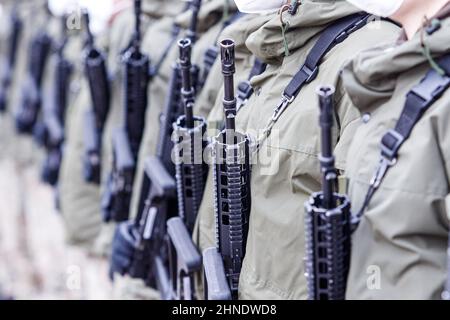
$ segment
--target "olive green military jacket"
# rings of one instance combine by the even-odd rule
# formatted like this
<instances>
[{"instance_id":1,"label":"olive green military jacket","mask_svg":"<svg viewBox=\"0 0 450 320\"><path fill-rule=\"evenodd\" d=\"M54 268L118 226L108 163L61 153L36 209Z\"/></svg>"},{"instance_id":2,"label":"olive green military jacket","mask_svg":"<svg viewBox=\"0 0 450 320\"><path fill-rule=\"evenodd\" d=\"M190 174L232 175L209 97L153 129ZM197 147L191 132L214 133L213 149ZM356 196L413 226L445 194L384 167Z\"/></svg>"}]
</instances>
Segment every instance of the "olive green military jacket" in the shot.
<instances>
[{"instance_id":1,"label":"olive green military jacket","mask_svg":"<svg viewBox=\"0 0 450 320\"><path fill-rule=\"evenodd\" d=\"M381 185L371 201L353 238L350 274L348 280L347 299L439 299L446 277L446 257L449 226L446 204L449 193L450 133L448 123L450 115L450 89L425 113L399 151L397 163L389 169ZM361 207L372 177L380 158L380 144L382 136L390 129L394 128L404 106L406 95L425 75L430 68L429 62L423 54L420 42L421 30L409 42L402 41L362 52L345 67L343 77L346 89L360 112L369 114L356 133L348 155L347 175L350 181L349 190L353 209L356 213ZM424 40L435 59L450 52L450 46L447 40L450 34L450 18L443 20L440 29L430 36L423 32Z\"/></svg>"},{"instance_id":2,"label":"olive green military jacket","mask_svg":"<svg viewBox=\"0 0 450 320\"><path fill-rule=\"evenodd\" d=\"M345 170L345 156L356 126L358 115L342 88L339 75L343 63L359 51L391 38L397 28L388 22L377 22L377 27L366 26L352 34L341 44L332 49L324 58L317 78L303 89L273 127L271 136L262 142L260 151L252 169L251 189L252 203L247 248L240 279L240 299L306 299L306 280L304 276L304 203L312 192L320 190L320 169L318 157L320 151L318 119L319 115L317 102L316 89L319 85L330 84L336 87L335 103L336 119L334 136L337 168ZM343 1L310 1L303 1L295 16L283 15L290 26L286 34L290 55L286 57L279 16L274 17L249 36L245 44L253 54L269 64L266 72L250 81L256 92L237 116L237 127L255 136L259 139L280 100L281 93L304 62L307 55L324 28L333 21L356 12L355 8ZM213 208L202 207L201 218L209 216L210 225L201 225L200 236L206 239L214 239ZM214 197L209 190L204 197Z\"/></svg>"}]
</instances>

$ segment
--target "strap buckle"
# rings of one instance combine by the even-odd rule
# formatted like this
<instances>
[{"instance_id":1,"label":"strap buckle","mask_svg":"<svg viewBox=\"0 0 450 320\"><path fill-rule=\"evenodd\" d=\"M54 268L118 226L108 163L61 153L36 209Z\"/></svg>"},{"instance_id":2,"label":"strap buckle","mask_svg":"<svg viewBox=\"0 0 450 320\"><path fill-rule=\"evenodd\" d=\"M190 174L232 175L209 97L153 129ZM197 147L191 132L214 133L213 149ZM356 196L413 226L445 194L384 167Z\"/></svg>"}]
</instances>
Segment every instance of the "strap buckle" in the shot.
<instances>
[{"instance_id":1,"label":"strap buckle","mask_svg":"<svg viewBox=\"0 0 450 320\"><path fill-rule=\"evenodd\" d=\"M275 109L271 119L274 122L278 121L278 120L281 115L289 105L295 98L294 96L290 97L285 94L282 94L282 97L279 103Z\"/></svg>"},{"instance_id":2,"label":"strap buckle","mask_svg":"<svg viewBox=\"0 0 450 320\"><path fill-rule=\"evenodd\" d=\"M394 129L390 129L383 137L381 141L381 155L388 160L392 161L397 158L397 155L398 151L403 143L404 143L405 139L402 135L395 130Z\"/></svg>"},{"instance_id":3,"label":"strap buckle","mask_svg":"<svg viewBox=\"0 0 450 320\"><path fill-rule=\"evenodd\" d=\"M319 69L318 70L318 66L315 66L314 69L310 69L305 63L301 68L301 71L305 73L307 75L307 79L306 79L305 83L309 83L311 82L317 77Z\"/></svg>"},{"instance_id":4,"label":"strap buckle","mask_svg":"<svg viewBox=\"0 0 450 320\"><path fill-rule=\"evenodd\" d=\"M409 94L413 94L422 100L424 105L425 105L433 101L443 93L448 86L450 80L448 76L441 76L436 72L432 72L427 74L426 81L422 81L411 90Z\"/></svg>"},{"instance_id":5,"label":"strap buckle","mask_svg":"<svg viewBox=\"0 0 450 320\"><path fill-rule=\"evenodd\" d=\"M219 52L217 46L210 46L206 51L204 55L204 62L209 65L212 66L217 58Z\"/></svg>"},{"instance_id":6,"label":"strap buckle","mask_svg":"<svg viewBox=\"0 0 450 320\"><path fill-rule=\"evenodd\" d=\"M251 86L249 81L243 81L239 83L238 88L238 93L237 95L240 100L245 101L250 97L253 90L253 87Z\"/></svg>"}]
</instances>

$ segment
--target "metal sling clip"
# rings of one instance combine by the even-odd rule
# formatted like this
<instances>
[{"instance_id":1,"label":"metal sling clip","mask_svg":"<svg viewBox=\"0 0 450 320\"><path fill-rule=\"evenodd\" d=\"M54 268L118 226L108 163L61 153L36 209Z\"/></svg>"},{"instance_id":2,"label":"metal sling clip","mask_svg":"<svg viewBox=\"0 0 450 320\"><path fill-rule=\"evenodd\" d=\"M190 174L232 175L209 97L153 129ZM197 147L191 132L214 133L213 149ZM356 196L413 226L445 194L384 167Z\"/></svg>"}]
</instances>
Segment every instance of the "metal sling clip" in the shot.
<instances>
[{"instance_id":1,"label":"metal sling clip","mask_svg":"<svg viewBox=\"0 0 450 320\"><path fill-rule=\"evenodd\" d=\"M279 121L278 120L281 115L295 98L296 97L289 97L284 94L282 94L282 97L279 103L275 109L274 110L271 120L275 122L275 121Z\"/></svg>"},{"instance_id":2,"label":"metal sling clip","mask_svg":"<svg viewBox=\"0 0 450 320\"><path fill-rule=\"evenodd\" d=\"M397 158L388 159L387 157L383 156L382 157L375 173L370 182L370 184L371 188L376 189L379 187L383 179L389 168L396 164L397 160Z\"/></svg>"}]
</instances>

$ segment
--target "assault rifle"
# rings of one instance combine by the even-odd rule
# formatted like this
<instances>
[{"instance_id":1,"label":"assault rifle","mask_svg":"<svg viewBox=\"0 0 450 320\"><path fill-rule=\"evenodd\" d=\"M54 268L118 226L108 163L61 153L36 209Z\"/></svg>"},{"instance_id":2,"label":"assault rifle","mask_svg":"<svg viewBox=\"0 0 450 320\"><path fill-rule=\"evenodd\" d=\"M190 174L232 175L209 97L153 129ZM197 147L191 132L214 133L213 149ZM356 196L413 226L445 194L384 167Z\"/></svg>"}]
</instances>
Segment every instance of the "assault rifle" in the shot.
<instances>
[{"instance_id":1,"label":"assault rifle","mask_svg":"<svg viewBox=\"0 0 450 320\"><path fill-rule=\"evenodd\" d=\"M169 248L168 244L169 232L178 234L179 223L171 224L170 231L167 230L167 220L175 216L178 211L177 190L175 178L176 169L172 157L172 153L174 145L172 140L173 124L183 113L183 108L181 92L182 84L181 74L183 69L178 63L173 66L172 74L170 79L168 95L161 119L162 119L156 156L149 157L145 163L145 173L143 183L141 188L142 196L140 207L137 217L132 221L119 225L114 238L110 274L117 272L121 274L128 273L131 277L143 279L149 286L157 288L163 299L175 299L171 284L171 277L169 269ZM189 63L185 65L184 73L190 71L191 87L196 88L199 74L197 66L188 67ZM194 9L192 19L198 19ZM188 94L193 97L193 93Z\"/></svg>"},{"instance_id":2,"label":"assault rifle","mask_svg":"<svg viewBox=\"0 0 450 320\"><path fill-rule=\"evenodd\" d=\"M64 53L68 40L66 24L67 15L61 18L62 26L62 39L56 51L56 61L54 75L53 100L48 110L44 110L44 117L45 135L44 142L47 150L47 154L42 171L42 175L43 181L53 186L57 185L62 157L62 147L64 140L65 117L67 108L70 82L73 69L72 63L66 59Z\"/></svg>"},{"instance_id":3,"label":"assault rifle","mask_svg":"<svg viewBox=\"0 0 450 320\"><path fill-rule=\"evenodd\" d=\"M144 131L145 123L145 117L148 98L147 89L150 78L150 62L149 57L141 52L141 0L135 0L134 4L135 8L135 32L133 43L123 56L123 60L125 72L125 84L124 82L125 99L124 124L113 133L113 151L114 161L112 173L110 175L107 187L102 203L103 217L106 222L112 220L117 222L124 221L128 219L131 196L139 149Z\"/></svg>"},{"instance_id":4,"label":"assault rifle","mask_svg":"<svg viewBox=\"0 0 450 320\"><path fill-rule=\"evenodd\" d=\"M245 253L251 203L250 182L251 169L250 162L250 151L251 145L250 138L246 135L237 131L235 126L236 108L237 102L234 91L235 55L235 45L233 40L225 39L220 44L221 51L222 71L224 78L224 87L225 91L223 101L225 117L225 129L213 140L212 153L215 190L215 204L217 239L217 247L206 249L203 254L205 277L205 299L210 300L226 300L238 298L238 290L239 278Z\"/></svg>"},{"instance_id":5,"label":"assault rifle","mask_svg":"<svg viewBox=\"0 0 450 320\"><path fill-rule=\"evenodd\" d=\"M193 108L195 104L195 91L191 77L191 42L188 38L179 41L180 56L179 63L181 70L182 85L181 94L185 113L173 124L174 132L173 137L176 168L176 179L178 195L178 204L179 216L168 220L167 227L169 238L170 281L174 298L178 300L191 300L196 298L194 287L194 274L201 270L202 257L192 240L192 234L200 205L202 200L209 166L203 160L203 155L207 145L206 135L207 125L205 119L193 116Z\"/></svg>"},{"instance_id":6,"label":"assault rifle","mask_svg":"<svg viewBox=\"0 0 450 320\"><path fill-rule=\"evenodd\" d=\"M85 75L88 81L92 107L84 114L84 142L85 146L84 165L84 177L87 182L100 183L100 172L101 156L102 134L110 106L110 86L107 71L105 54L94 45L94 38L90 29L90 24L89 15L86 10L83 14L87 37L84 56L84 65Z\"/></svg>"},{"instance_id":7,"label":"assault rifle","mask_svg":"<svg viewBox=\"0 0 450 320\"><path fill-rule=\"evenodd\" d=\"M157 151L157 155L148 158L145 163L145 173L142 187L145 197L143 209L138 211L137 217L132 221L119 225L114 238L111 268L111 273L116 272L123 274L128 273L131 277L143 279L149 286L158 288L163 299L171 299L172 292L170 286L168 267L168 256L166 224L167 220L178 212L177 203L177 194L175 176L175 166L172 160L173 143L171 139L172 135L172 125L181 114L181 98L180 93L181 85L180 66L174 65L169 87L169 93L162 117L163 121L161 124ZM198 77L198 68L191 68L194 78Z\"/></svg>"},{"instance_id":8,"label":"assault rifle","mask_svg":"<svg viewBox=\"0 0 450 320\"><path fill-rule=\"evenodd\" d=\"M37 35L32 40L29 50L29 55L27 75L22 91L22 98L19 111L16 117L16 127L19 133L31 134L34 132L42 105L42 80L46 65L50 52L52 44L52 40L48 34L44 31L39 31Z\"/></svg>"},{"instance_id":9,"label":"assault rifle","mask_svg":"<svg viewBox=\"0 0 450 320\"><path fill-rule=\"evenodd\" d=\"M347 196L336 193L337 179L337 173L334 163L332 136L333 117L334 113L333 106L333 100L334 88L326 86L318 88L320 111L320 119L322 151L320 157L321 170L323 178L322 185L322 191L312 195L309 201L305 203L306 215L305 221L306 251L306 275L308 283L308 289L309 299L316 300L341 300L345 299L346 282L349 268L351 239L351 223L350 202Z\"/></svg>"},{"instance_id":10,"label":"assault rifle","mask_svg":"<svg viewBox=\"0 0 450 320\"><path fill-rule=\"evenodd\" d=\"M5 61L0 79L0 112L5 112L7 107L8 101L8 91L10 87L16 62L17 51L22 32L23 27L23 23L19 16L17 5L16 4L12 11L10 20L10 24L11 28L9 37L8 46L7 61Z\"/></svg>"}]
</instances>

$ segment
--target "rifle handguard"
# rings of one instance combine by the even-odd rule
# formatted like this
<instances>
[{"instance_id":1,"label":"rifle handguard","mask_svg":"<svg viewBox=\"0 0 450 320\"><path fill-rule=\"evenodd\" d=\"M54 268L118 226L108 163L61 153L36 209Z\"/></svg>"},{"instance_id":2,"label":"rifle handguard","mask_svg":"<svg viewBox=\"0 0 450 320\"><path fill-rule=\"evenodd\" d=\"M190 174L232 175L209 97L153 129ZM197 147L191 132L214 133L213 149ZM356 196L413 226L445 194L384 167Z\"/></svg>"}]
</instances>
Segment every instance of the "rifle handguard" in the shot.
<instances>
[{"instance_id":1,"label":"rifle handguard","mask_svg":"<svg viewBox=\"0 0 450 320\"><path fill-rule=\"evenodd\" d=\"M185 117L181 116L173 125L173 133L172 140L174 143L174 153L176 170L176 174L178 197L179 214L185 222L190 233L192 233L203 196L208 171L208 167L203 160L204 152L208 144L205 133L207 129L207 125L206 120L200 117L194 117L195 128L186 128L185 123Z\"/></svg>"},{"instance_id":2,"label":"rifle handguard","mask_svg":"<svg viewBox=\"0 0 450 320\"><path fill-rule=\"evenodd\" d=\"M225 130L214 139L212 147L214 166L215 200L215 204L217 235L217 244L219 251L223 257L225 270L233 297L237 298L239 279L242 264L245 254L246 243L249 225L249 219L251 204L250 179L251 173L250 157L251 141L249 137L235 131L233 139L236 143L232 144L225 143L229 138Z\"/></svg>"},{"instance_id":3,"label":"rifle handguard","mask_svg":"<svg viewBox=\"0 0 450 320\"><path fill-rule=\"evenodd\" d=\"M308 286L308 291L309 299L314 300L345 300L346 281L349 269L349 264L351 244L351 206L348 197L335 193L334 196L337 204L336 208L328 210L324 208L323 201L323 193L319 192L312 195L309 201L305 203L306 216L305 216L306 250L306 275Z\"/></svg>"},{"instance_id":4,"label":"rifle handguard","mask_svg":"<svg viewBox=\"0 0 450 320\"><path fill-rule=\"evenodd\" d=\"M103 53L95 48L91 48L87 53L85 59L85 72L88 80L91 99L92 101L92 107L94 111L97 129L102 132L109 111L110 103L110 87L107 72L106 63L106 59Z\"/></svg>"},{"instance_id":5,"label":"rifle handguard","mask_svg":"<svg viewBox=\"0 0 450 320\"><path fill-rule=\"evenodd\" d=\"M134 158L137 158L141 141L142 140L145 124L145 115L147 106L148 94L147 88L149 81L150 62L148 56L143 54L133 47L124 53L125 75L124 87L125 89L125 126L129 139L129 141Z\"/></svg>"}]
</instances>

